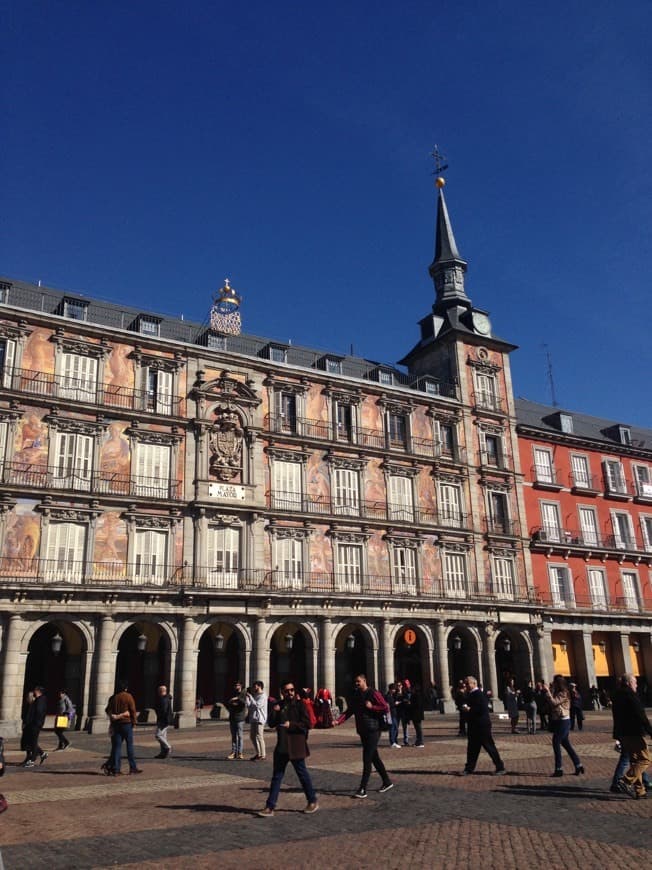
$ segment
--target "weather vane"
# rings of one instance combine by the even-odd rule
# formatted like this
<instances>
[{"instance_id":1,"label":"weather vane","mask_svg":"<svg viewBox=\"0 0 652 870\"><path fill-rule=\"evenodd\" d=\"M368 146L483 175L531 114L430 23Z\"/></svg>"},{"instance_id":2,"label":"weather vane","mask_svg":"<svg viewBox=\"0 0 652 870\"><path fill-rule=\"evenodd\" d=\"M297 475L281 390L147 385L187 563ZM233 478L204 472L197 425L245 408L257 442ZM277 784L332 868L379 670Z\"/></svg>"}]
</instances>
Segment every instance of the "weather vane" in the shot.
<instances>
[{"instance_id":1,"label":"weather vane","mask_svg":"<svg viewBox=\"0 0 652 870\"><path fill-rule=\"evenodd\" d=\"M436 143L430 156L434 159L435 165L435 170L432 174L436 176L436 182L437 187L443 187L444 183L444 179L441 177L443 172L448 168L448 164L444 155L440 152L437 144Z\"/></svg>"}]
</instances>

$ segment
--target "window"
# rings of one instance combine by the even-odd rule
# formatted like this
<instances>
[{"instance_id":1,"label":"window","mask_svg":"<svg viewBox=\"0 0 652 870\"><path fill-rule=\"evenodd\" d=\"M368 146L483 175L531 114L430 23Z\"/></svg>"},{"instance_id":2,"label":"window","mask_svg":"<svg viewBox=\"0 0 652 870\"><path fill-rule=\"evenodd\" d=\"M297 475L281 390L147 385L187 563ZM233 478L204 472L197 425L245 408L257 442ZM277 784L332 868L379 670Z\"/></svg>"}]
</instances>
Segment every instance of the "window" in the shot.
<instances>
[{"instance_id":1,"label":"window","mask_svg":"<svg viewBox=\"0 0 652 870\"><path fill-rule=\"evenodd\" d=\"M212 350L223 351L227 351L227 338L225 336L210 332L207 332L207 348Z\"/></svg>"},{"instance_id":2,"label":"window","mask_svg":"<svg viewBox=\"0 0 652 870\"><path fill-rule=\"evenodd\" d=\"M334 512L338 514L357 514L359 511L359 474L357 470L344 468L334 468Z\"/></svg>"},{"instance_id":3,"label":"window","mask_svg":"<svg viewBox=\"0 0 652 870\"><path fill-rule=\"evenodd\" d=\"M390 520L414 521L413 496L412 482L410 478L396 475L389 476L389 509L388 514Z\"/></svg>"},{"instance_id":4,"label":"window","mask_svg":"<svg viewBox=\"0 0 652 870\"><path fill-rule=\"evenodd\" d=\"M171 446L160 444L138 443L136 447L136 476L132 486L132 493L142 497L167 498L170 494L170 474Z\"/></svg>"},{"instance_id":5,"label":"window","mask_svg":"<svg viewBox=\"0 0 652 870\"><path fill-rule=\"evenodd\" d=\"M551 484L555 483L555 475L551 453L548 449L536 447L534 449L534 459L535 465L534 469L535 479L537 483Z\"/></svg>"},{"instance_id":6,"label":"window","mask_svg":"<svg viewBox=\"0 0 652 870\"><path fill-rule=\"evenodd\" d=\"M269 359L274 362L279 363L287 363L287 350L282 347L271 345L269 348Z\"/></svg>"},{"instance_id":7,"label":"window","mask_svg":"<svg viewBox=\"0 0 652 870\"><path fill-rule=\"evenodd\" d=\"M617 549L636 549L636 544L632 522L630 515L625 512L614 512L612 514L612 522L614 534L614 544Z\"/></svg>"},{"instance_id":8,"label":"window","mask_svg":"<svg viewBox=\"0 0 652 870\"><path fill-rule=\"evenodd\" d=\"M623 603L628 610L640 611L640 603L638 581L637 573L632 571L622 571Z\"/></svg>"},{"instance_id":9,"label":"window","mask_svg":"<svg viewBox=\"0 0 652 870\"><path fill-rule=\"evenodd\" d=\"M641 516L640 520L645 550L649 552L652 551L652 516Z\"/></svg>"},{"instance_id":10,"label":"window","mask_svg":"<svg viewBox=\"0 0 652 870\"><path fill-rule=\"evenodd\" d=\"M648 498L652 499L652 472L648 466L635 465L633 469L637 496L644 498Z\"/></svg>"},{"instance_id":11,"label":"window","mask_svg":"<svg viewBox=\"0 0 652 870\"><path fill-rule=\"evenodd\" d=\"M486 433L484 436L484 461L486 465L493 467L499 467L502 465L501 460L501 456L502 452L501 447L501 441L500 436Z\"/></svg>"},{"instance_id":12,"label":"window","mask_svg":"<svg viewBox=\"0 0 652 870\"><path fill-rule=\"evenodd\" d=\"M619 439L621 444L628 446L630 446L632 442L631 439L631 431L628 427L620 426L618 429L618 433Z\"/></svg>"},{"instance_id":13,"label":"window","mask_svg":"<svg viewBox=\"0 0 652 870\"><path fill-rule=\"evenodd\" d=\"M14 340L0 340L0 374L2 387L11 388L12 384L14 371L15 349L16 346Z\"/></svg>"},{"instance_id":14,"label":"window","mask_svg":"<svg viewBox=\"0 0 652 870\"><path fill-rule=\"evenodd\" d=\"M571 458L572 480L574 488L583 489L591 489L591 478L588 457L572 453Z\"/></svg>"},{"instance_id":15,"label":"window","mask_svg":"<svg viewBox=\"0 0 652 870\"><path fill-rule=\"evenodd\" d=\"M342 374L342 362L339 360L327 357L326 360L326 371L331 374Z\"/></svg>"},{"instance_id":16,"label":"window","mask_svg":"<svg viewBox=\"0 0 652 870\"><path fill-rule=\"evenodd\" d=\"M293 433L297 433L297 400L295 394L288 392L280 391L275 393L275 401L276 427L277 431Z\"/></svg>"},{"instance_id":17,"label":"window","mask_svg":"<svg viewBox=\"0 0 652 870\"><path fill-rule=\"evenodd\" d=\"M440 386L438 382L434 381L427 380L425 383L425 392L429 395L435 396L440 394Z\"/></svg>"},{"instance_id":18,"label":"window","mask_svg":"<svg viewBox=\"0 0 652 870\"><path fill-rule=\"evenodd\" d=\"M620 461L616 460L605 460L603 465L604 469L606 487L609 493L622 494L627 494L627 488L622 465Z\"/></svg>"},{"instance_id":19,"label":"window","mask_svg":"<svg viewBox=\"0 0 652 870\"><path fill-rule=\"evenodd\" d=\"M416 590L416 565L415 552L411 547L393 547L393 570L395 585L395 590L400 593L405 593L414 594Z\"/></svg>"},{"instance_id":20,"label":"window","mask_svg":"<svg viewBox=\"0 0 652 870\"><path fill-rule=\"evenodd\" d=\"M134 582L139 583L162 584L165 580L167 557L168 532L159 530L136 530L135 541L135 569Z\"/></svg>"},{"instance_id":21,"label":"window","mask_svg":"<svg viewBox=\"0 0 652 870\"><path fill-rule=\"evenodd\" d=\"M47 580L58 582L81 583L85 556L86 524L67 522L51 522L48 527L47 559L44 573Z\"/></svg>"},{"instance_id":22,"label":"window","mask_svg":"<svg viewBox=\"0 0 652 870\"><path fill-rule=\"evenodd\" d=\"M173 379L172 372L156 368L149 367L146 372L146 376L147 410L162 414L172 414L172 391Z\"/></svg>"},{"instance_id":23,"label":"window","mask_svg":"<svg viewBox=\"0 0 652 870\"><path fill-rule=\"evenodd\" d=\"M592 507L579 506L578 511L581 534L581 542L586 546L600 546L600 541L598 532L597 519L595 511Z\"/></svg>"},{"instance_id":24,"label":"window","mask_svg":"<svg viewBox=\"0 0 652 870\"><path fill-rule=\"evenodd\" d=\"M302 510L302 466L300 462L290 461L274 460L274 478L273 507L277 509L290 510Z\"/></svg>"},{"instance_id":25,"label":"window","mask_svg":"<svg viewBox=\"0 0 652 870\"><path fill-rule=\"evenodd\" d=\"M336 548L337 560L337 574L336 585L339 590L348 591L359 591L361 587L362 559L362 547L358 544L349 544L339 543Z\"/></svg>"},{"instance_id":26,"label":"window","mask_svg":"<svg viewBox=\"0 0 652 870\"><path fill-rule=\"evenodd\" d=\"M389 443L390 447L396 447L405 448L407 440L407 419L404 414L394 413L387 413L387 428Z\"/></svg>"},{"instance_id":27,"label":"window","mask_svg":"<svg viewBox=\"0 0 652 870\"><path fill-rule=\"evenodd\" d=\"M85 321L87 318L88 302L72 299L64 299L63 312L65 317L76 320Z\"/></svg>"},{"instance_id":28,"label":"window","mask_svg":"<svg viewBox=\"0 0 652 870\"><path fill-rule=\"evenodd\" d=\"M441 483L439 486L439 519L441 524L449 527L460 528L462 524L461 499L461 489L458 485Z\"/></svg>"},{"instance_id":29,"label":"window","mask_svg":"<svg viewBox=\"0 0 652 870\"><path fill-rule=\"evenodd\" d=\"M568 568L564 566L549 566L549 574L551 595L553 606L566 607L573 607L575 602L574 595L570 573Z\"/></svg>"},{"instance_id":30,"label":"window","mask_svg":"<svg viewBox=\"0 0 652 870\"><path fill-rule=\"evenodd\" d=\"M139 318L139 333L145 335L158 337L160 333L160 321L155 318L146 317L141 315Z\"/></svg>"},{"instance_id":31,"label":"window","mask_svg":"<svg viewBox=\"0 0 652 870\"><path fill-rule=\"evenodd\" d=\"M559 510L559 506L553 502L541 502L542 528L539 536L541 541L558 542L561 540L561 528Z\"/></svg>"},{"instance_id":32,"label":"window","mask_svg":"<svg viewBox=\"0 0 652 870\"><path fill-rule=\"evenodd\" d=\"M560 413L559 416L560 423L560 427L562 432L568 434L573 434L573 419L571 415Z\"/></svg>"},{"instance_id":33,"label":"window","mask_svg":"<svg viewBox=\"0 0 652 870\"><path fill-rule=\"evenodd\" d=\"M378 379L380 383L384 385L393 385L393 375L391 372L383 370L379 370L378 375Z\"/></svg>"},{"instance_id":34,"label":"window","mask_svg":"<svg viewBox=\"0 0 652 870\"><path fill-rule=\"evenodd\" d=\"M5 305L8 301L10 287L11 285L4 282L0 282L0 303Z\"/></svg>"},{"instance_id":35,"label":"window","mask_svg":"<svg viewBox=\"0 0 652 870\"><path fill-rule=\"evenodd\" d=\"M444 585L446 595L454 597L465 597L467 592L466 571L466 555L463 553L451 552L444 552Z\"/></svg>"},{"instance_id":36,"label":"window","mask_svg":"<svg viewBox=\"0 0 652 870\"><path fill-rule=\"evenodd\" d=\"M53 461L54 466L52 478L52 486L58 487L90 491L91 481L93 450L93 437L72 432L59 432L56 437Z\"/></svg>"},{"instance_id":37,"label":"window","mask_svg":"<svg viewBox=\"0 0 652 870\"><path fill-rule=\"evenodd\" d=\"M276 552L275 573L276 585L282 588L300 588L302 584L303 566L303 545L301 540L293 538L285 538L276 541Z\"/></svg>"},{"instance_id":38,"label":"window","mask_svg":"<svg viewBox=\"0 0 652 870\"><path fill-rule=\"evenodd\" d=\"M336 407L336 439L349 442L353 441L353 414L351 405L345 403L337 402Z\"/></svg>"},{"instance_id":39,"label":"window","mask_svg":"<svg viewBox=\"0 0 652 870\"><path fill-rule=\"evenodd\" d=\"M597 568L588 568L588 574L589 588L592 604L595 609L606 610L608 602L604 570Z\"/></svg>"},{"instance_id":40,"label":"window","mask_svg":"<svg viewBox=\"0 0 652 870\"><path fill-rule=\"evenodd\" d=\"M7 423L1 420L0 421L0 479L2 479L6 454L7 434Z\"/></svg>"},{"instance_id":41,"label":"window","mask_svg":"<svg viewBox=\"0 0 652 870\"><path fill-rule=\"evenodd\" d=\"M238 578L240 543L240 530L236 528L211 526L208 530L208 547L207 554L208 576L208 585L213 587L226 588L238 588Z\"/></svg>"},{"instance_id":42,"label":"window","mask_svg":"<svg viewBox=\"0 0 652 870\"><path fill-rule=\"evenodd\" d=\"M513 599L515 594L515 568L513 559L495 556L493 559L493 587L492 592L500 597Z\"/></svg>"},{"instance_id":43,"label":"window","mask_svg":"<svg viewBox=\"0 0 652 870\"><path fill-rule=\"evenodd\" d=\"M492 410L496 410L500 407L497 397L496 380L494 375L483 373L476 373L476 403L478 406Z\"/></svg>"},{"instance_id":44,"label":"window","mask_svg":"<svg viewBox=\"0 0 652 870\"><path fill-rule=\"evenodd\" d=\"M491 527L491 531L501 534L510 534L509 515L509 507L506 492L491 491L489 494L489 500Z\"/></svg>"},{"instance_id":45,"label":"window","mask_svg":"<svg viewBox=\"0 0 652 870\"><path fill-rule=\"evenodd\" d=\"M94 402L96 397L98 361L95 357L72 353L64 353L62 361L62 379L59 396L77 401Z\"/></svg>"},{"instance_id":46,"label":"window","mask_svg":"<svg viewBox=\"0 0 652 870\"><path fill-rule=\"evenodd\" d=\"M442 456L454 457L456 455L455 426L450 423L439 423L439 444Z\"/></svg>"}]
</instances>

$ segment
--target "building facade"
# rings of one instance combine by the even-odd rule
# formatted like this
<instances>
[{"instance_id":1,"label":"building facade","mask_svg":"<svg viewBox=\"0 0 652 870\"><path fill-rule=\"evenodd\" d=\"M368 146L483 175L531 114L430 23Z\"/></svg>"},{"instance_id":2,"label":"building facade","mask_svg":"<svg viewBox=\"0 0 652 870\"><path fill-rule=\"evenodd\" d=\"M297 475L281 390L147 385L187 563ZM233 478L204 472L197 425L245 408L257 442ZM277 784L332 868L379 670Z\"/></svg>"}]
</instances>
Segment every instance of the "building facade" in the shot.
<instances>
[{"instance_id":1,"label":"building facade","mask_svg":"<svg viewBox=\"0 0 652 870\"><path fill-rule=\"evenodd\" d=\"M608 632L616 670L641 643L641 673L650 671L650 614L642 586L649 588L649 558L638 549L639 611L586 611L581 624L549 592L549 549L542 550L540 513L531 472L530 443L551 444L556 434L527 418L521 427L512 389L509 357L515 346L495 336L486 311L475 308L465 289L466 266L457 249L440 183L432 276L436 298L400 368L243 335L233 328L237 298L228 284L221 291L222 312L206 327L5 278L0 285L0 725L6 735L18 728L25 691L40 682L52 697L65 685L87 727L105 727L104 707L118 677L127 677L141 711L153 707L157 684L171 685L181 725L193 725L196 699L221 702L232 680L262 679L273 693L284 678L346 695L357 671L383 687L399 674L425 687L434 681L451 710L450 686L471 672L498 698L506 679L550 678L566 632L586 653L571 660L573 670L590 680L586 642ZM631 554L615 547L612 561Z\"/></svg>"}]
</instances>

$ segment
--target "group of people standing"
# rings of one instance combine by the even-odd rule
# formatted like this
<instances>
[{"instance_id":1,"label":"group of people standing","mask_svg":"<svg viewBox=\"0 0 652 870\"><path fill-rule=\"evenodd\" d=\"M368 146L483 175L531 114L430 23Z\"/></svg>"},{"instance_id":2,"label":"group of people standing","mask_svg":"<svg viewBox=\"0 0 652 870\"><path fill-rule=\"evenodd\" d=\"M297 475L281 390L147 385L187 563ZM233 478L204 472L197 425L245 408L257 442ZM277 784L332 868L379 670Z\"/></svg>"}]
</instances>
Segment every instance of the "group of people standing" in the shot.
<instances>
[{"instance_id":1,"label":"group of people standing","mask_svg":"<svg viewBox=\"0 0 652 870\"><path fill-rule=\"evenodd\" d=\"M424 702L423 696L418 686L413 686L407 678L391 683L385 696L385 700L389 706L391 717L391 723L389 729L389 743L391 748L400 750L399 736L402 729L402 745L406 747L410 745L408 734L408 726L412 723L415 731L414 748L424 748L423 736Z\"/></svg>"},{"instance_id":2,"label":"group of people standing","mask_svg":"<svg viewBox=\"0 0 652 870\"><path fill-rule=\"evenodd\" d=\"M47 697L42 686L36 685L27 695L22 719L21 748L26 754L22 766L27 768L34 767L38 756L41 765L45 762L48 757L49 753L41 748L39 744L40 733L45 724L48 707ZM60 689L57 694L57 706L54 731L58 741L55 751L68 749L71 744L65 732L75 724L76 710L65 689Z\"/></svg>"}]
</instances>

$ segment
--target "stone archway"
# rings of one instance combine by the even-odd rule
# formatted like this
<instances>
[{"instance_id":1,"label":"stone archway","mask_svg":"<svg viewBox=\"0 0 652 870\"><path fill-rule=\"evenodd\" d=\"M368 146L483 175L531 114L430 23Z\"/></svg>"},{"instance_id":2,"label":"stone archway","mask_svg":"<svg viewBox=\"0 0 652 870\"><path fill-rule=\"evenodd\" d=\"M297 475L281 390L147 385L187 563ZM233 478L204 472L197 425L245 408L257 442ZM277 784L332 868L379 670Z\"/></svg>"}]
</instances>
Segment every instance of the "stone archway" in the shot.
<instances>
[{"instance_id":1,"label":"stone archway","mask_svg":"<svg viewBox=\"0 0 652 870\"><path fill-rule=\"evenodd\" d=\"M465 625L455 625L450 628L448 636L447 648L449 665L449 672L451 687L455 690L460 682L467 676L474 675L483 684L483 674L478 672L479 665L477 636Z\"/></svg>"},{"instance_id":2,"label":"stone archway","mask_svg":"<svg viewBox=\"0 0 652 870\"><path fill-rule=\"evenodd\" d=\"M294 623L287 623L277 628L271 639L270 656L270 695L277 697L281 684L292 680L297 688L308 687L314 689L315 677L312 664L312 639L307 633L304 626Z\"/></svg>"},{"instance_id":3,"label":"stone archway","mask_svg":"<svg viewBox=\"0 0 652 870\"><path fill-rule=\"evenodd\" d=\"M121 681L126 681L136 703L137 710L141 713L155 707L158 685L170 685L171 644L166 632L156 623L141 621L130 626L123 632L119 640L115 674L116 688Z\"/></svg>"},{"instance_id":4,"label":"stone archway","mask_svg":"<svg viewBox=\"0 0 652 870\"><path fill-rule=\"evenodd\" d=\"M373 650L369 635L364 628L357 624L350 624L345 626L338 632L335 642L335 698L344 697L349 704L354 687L353 685L356 674L364 673L372 685L374 681L374 673Z\"/></svg>"},{"instance_id":5,"label":"stone archway","mask_svg":"<svg viewBox=\"0 0 652 870\"><path fill-rule=\"evenodd\" d=\"M396 635L394 654L394 678L403 681L407 679L412 686L424 687L423 668L424 657L427 653L425 641L420 630L415 625L407 624L399 629Z\"/></svg>"},{"instance_id":6,"label":"stone archway","mask_svg":"<svg viewBox=\"0 0 652 870\"><path fill-rule=\"evenodd\" d=\"M244 647L243 640L238 630L230 623L217 623L205 629L200 639L198 650L197 682L196 697L201 700L204 706L221 703L231 695L230 689L236 680L244 680Z\"/></svg>"},{"instance_id":7,"label":"stone archway","mask_svg":"<svg viewBox=\"0 0 652 870\"><path fill-rule=\"evenodd\" d=\"M82 721L84 713L84 681L87 645L85 636L73 623L56 620L43 625L35 631L29 641L24 675L23 706L27 695L37 684L43 687L47 698L47 714L55 714L57 710L58 691L62 689L66 690L77 709L77 724Z\"/></svg>"}]
</instances>

